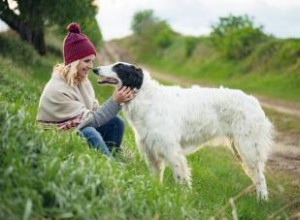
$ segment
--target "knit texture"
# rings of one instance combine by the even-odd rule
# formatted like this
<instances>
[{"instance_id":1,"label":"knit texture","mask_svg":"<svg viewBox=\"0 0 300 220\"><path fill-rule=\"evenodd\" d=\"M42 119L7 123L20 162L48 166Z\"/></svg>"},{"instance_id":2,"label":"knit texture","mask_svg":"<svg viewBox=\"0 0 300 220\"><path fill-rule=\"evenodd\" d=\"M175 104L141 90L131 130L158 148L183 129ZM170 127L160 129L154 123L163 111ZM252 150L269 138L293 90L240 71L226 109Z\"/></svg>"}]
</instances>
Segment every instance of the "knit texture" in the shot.
<instances>
[{"instance_id":1,"label":"knit texture","mask_svg":"<svg viewBox=\"0 0 300 220\"><path fill-rule=\"evenodd\" d=\"M98 106L98 103L95 98L94 91L90 82L88 81L81 83L77 86L73 87L68 86L67 82L63 79L56 73L53 73L51 78L45 87L41 96L38 109L37 120L55 124L65 122L73 118L83 114L83 117L90 112L96 110Z\"/></svg>"},{"instance_id":2,"label":"knit texture","mask_svg":"<svg viewBox=\"0 0 300 220\"><path fill-rule=\"evenodd\" d=\"M79 59L83 58L92 54L96 55L96 49L87 36L82 33L79 24L75 23L72 23L68 25L67 29L69 33L67 35L64 40L63 50L64 64L67 65L72 62Z\"/></svg>"},{"instance_id":3,"label":"knit texture","mask_svg":"<svg viewBox=\"0 0 300 220\"><path fill-rule=\"evenodd\" d=\"M77 127L80 129L86 126L91 126L98 127L105 123L109 120L116 116L121 107L120 105L116 103L110 98L100 106L95 98L94 91L90 82L88 81L81 83L77 86L73 87L68 86L65 80L60 77L57 73L53 73L51 78L45 87L41 96L38 109L37 122L42 125L45 129L56 128L64 130Z\"/></svg>"}]
</instances>

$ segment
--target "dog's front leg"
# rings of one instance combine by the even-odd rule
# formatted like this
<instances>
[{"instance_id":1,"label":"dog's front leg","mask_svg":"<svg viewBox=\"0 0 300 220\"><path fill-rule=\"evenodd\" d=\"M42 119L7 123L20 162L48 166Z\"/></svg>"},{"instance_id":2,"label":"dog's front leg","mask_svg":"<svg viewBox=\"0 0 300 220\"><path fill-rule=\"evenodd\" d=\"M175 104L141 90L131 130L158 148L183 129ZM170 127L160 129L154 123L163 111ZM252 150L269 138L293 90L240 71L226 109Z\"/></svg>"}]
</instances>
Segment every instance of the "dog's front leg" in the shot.
<instances>
[{"instance_id":1,"label":"dog's front leg","mask_svg":"<svg viewBox=\"0 0 300 220\"><path fill-rule=\"evenodd\" d=\"M183 185L186 185L189 189L192 187L191 178L191 172L189 167L188 166L187 161L182 151L181 150L179 151L172 151L166 152L165 159L167 160L171 167L173 174L175 180L179 183Z\"/></svg>"},{"instance_id":2,"label":"dog's front leg","mask_svg":"<svg viewBox=\"0 0 300 220\"><path fill-rule=\"evenodd\" d=\"M149 170L153 176L154 175L157 179L158 178L161 183L163 181L163 177L165 168L165 164L162 158L160 158L153 152L149 150L148 149L150 148L146 148L144 156L148 166Z\"/></svg>"}]
</instances>

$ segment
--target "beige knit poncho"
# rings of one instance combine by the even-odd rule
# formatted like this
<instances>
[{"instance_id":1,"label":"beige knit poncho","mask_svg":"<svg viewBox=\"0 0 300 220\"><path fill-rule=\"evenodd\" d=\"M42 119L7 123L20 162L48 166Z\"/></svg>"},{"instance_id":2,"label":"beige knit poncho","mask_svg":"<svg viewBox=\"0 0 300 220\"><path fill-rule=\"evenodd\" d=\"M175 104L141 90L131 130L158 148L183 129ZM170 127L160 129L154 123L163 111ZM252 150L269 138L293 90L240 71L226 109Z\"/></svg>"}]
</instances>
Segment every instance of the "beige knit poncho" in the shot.
<instances>
[{"instance_id":1,"label":"beige knit poncho","mask_svg":"<svg viewBox=\"0 0 300 220\"><path fill-rule=\"evenodd\" d=\"M57 73L53 73L51 78L45 87L42 94L40 99L37 117L37 121L45 126L45 125L50 124L59 124L74 118L80 115L82 119L90 112L94 110L98 107L98 103L95 97L94 91L91 84L89 80L87 80L73 87L69 86L65 80L61 78Z\"/></svg>"}]
</instances>

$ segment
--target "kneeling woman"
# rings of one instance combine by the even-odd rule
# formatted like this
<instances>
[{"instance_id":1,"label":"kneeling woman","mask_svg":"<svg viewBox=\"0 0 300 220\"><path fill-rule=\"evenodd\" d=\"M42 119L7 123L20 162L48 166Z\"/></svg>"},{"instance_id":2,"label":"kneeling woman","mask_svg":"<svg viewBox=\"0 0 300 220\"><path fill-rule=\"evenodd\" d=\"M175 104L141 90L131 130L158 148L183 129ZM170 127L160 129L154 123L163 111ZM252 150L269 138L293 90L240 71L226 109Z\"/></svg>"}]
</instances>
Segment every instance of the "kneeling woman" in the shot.
<instances>
[{"instance_id":1,"label":"kneeling woman","mask_svg":"<svg viewBox=\"0 0 300 220\"><path fill-rule=\"evenodd\" d=\"M88 78L88 73L93 67L93 63L96 57L96 49L90 41L87 36L81 33L80 26L75 23L71 23L68 27L68 33L64 40L63 50L64 64L59 64L54 67L52 75L49 81L46 85L40 98L37 117L37 121L45 128L57 128L61 130L65 130L75 128L79 130L80 135L86 138L91 147L101 150L105 155L110 156L114 147L116 151L119 151L124 131L124 123L117 115L121 107L121 103L130 101L133 97L133 92L128 88L124 87L120 90L115 90L112 95L103 105L99 106L98 102L95 98L95 94L92 86Z\"/></svg>"}]
</instances>

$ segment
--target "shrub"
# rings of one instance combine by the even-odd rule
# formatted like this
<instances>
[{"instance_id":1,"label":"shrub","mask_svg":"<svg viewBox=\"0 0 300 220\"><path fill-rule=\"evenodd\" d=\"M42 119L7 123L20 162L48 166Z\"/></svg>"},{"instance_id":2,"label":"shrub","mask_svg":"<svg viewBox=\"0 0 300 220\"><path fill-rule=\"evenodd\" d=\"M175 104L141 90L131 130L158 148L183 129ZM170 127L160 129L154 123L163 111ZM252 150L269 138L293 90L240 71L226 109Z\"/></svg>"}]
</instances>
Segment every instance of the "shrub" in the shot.
<instances>
[{"instance_id":1,"label":"shrub","mask_svg":"<svg viewBox=\"0 0 300 220\"><path fill-rule=\"evenodd\" d=\"M262 71L271 70L275 72L290 71L290 70L294 72L299 71L300 51L300 41L297 39L291 39L283 40L275 39L271 39L262 44L261 44L256 48L248 59L247 58L246 66L248 70Z\"/></svg>"},{"instance_id":2,"label":"shrub","mask_svg":"<svg viewBox=\"0 0 300 220\"><path fill-rule=\"evenodd\" d=\"M252 20L246 15L244 16L235 16L231 15L228 17L221 17L219 21L216 25L212 26L213 30L211 34L212 41L215 46L221 53L223 55L228 58L235 59L241 59L249 55L260 42L264 41L267 37L263 32L261 27L255 27Z\"/></svg>"},{"instance_id":3,"label":"shrub","mask_svg":"<svg viewBox=\"0 0 300 220\"><path fill-rule=\"evenodd\" d=\"M196 47L199 42L198 38L194 37L188 37L184 38L185 42L186 56L188 58L192 55Z\"/></svg>"},{"instance_id":4,"label":"shrub","mask_svg":"<svg viewBox=\"0 0 300 220\"><path fill-rule=\"evenodd\" d=\"M5 56L3 57L11 58L18 61L19 63L26 64L30 64L34 65L36 64L40 64L42 61L40 56L33 47L33 46L28 43L25 43L21 41L17 38L10 34L7 36L1 34L0 37L0 46L1 50L0 51L0 55Z\"/></svg>"},{"instance_id":5,"label":"shrub","mask_svg":"<svg viewBox=\"0 0 300 220\"><path fill-rule=\"evenodd\" d=\"M164 49L168 47L172 44L174 34L172 30L166 21L160 19L155 16L152 10L144 10L146 11L137 12L134 16L132 21L131 28L135 34L136 34L141 38L150 46L149 48L157 47L161 49Z\"/></svg>"}]
</instances>

